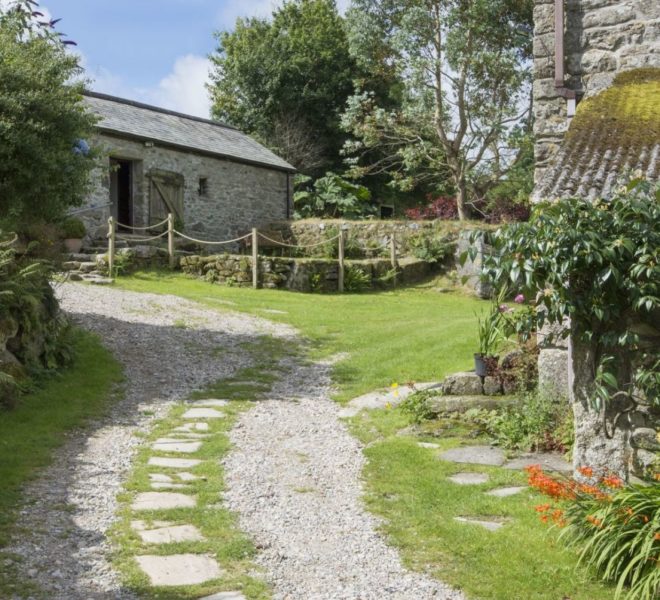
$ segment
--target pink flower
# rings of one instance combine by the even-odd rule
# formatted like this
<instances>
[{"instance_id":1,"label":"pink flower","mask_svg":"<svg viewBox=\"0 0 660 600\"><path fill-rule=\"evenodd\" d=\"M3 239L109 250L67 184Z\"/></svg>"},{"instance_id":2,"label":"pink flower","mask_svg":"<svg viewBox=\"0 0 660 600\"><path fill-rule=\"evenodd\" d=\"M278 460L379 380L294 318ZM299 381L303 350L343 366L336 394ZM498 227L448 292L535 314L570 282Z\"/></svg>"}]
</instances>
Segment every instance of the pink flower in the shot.
<instances>
[{"instance_id":1,"label":"pink flower","mask_svg":"<svg viewBox=\"0 0 660 600\"><path fill-rule=\"evenodd\" d=\"M525 298L523 294L519 294L515 297L514 302L518 304L522 304L525 302Z\"/></svg>"},{"instance_id":2,"label":"pink flower","mask_svg":"<svg viewBox=\"0 0 660 600\"><path fill-rule=\"evenodd\" d=\"M505 304L503 304L499 306L499 312L501 313L505 313L510 312L511 309Z\"/></svg>"}]
</instances>

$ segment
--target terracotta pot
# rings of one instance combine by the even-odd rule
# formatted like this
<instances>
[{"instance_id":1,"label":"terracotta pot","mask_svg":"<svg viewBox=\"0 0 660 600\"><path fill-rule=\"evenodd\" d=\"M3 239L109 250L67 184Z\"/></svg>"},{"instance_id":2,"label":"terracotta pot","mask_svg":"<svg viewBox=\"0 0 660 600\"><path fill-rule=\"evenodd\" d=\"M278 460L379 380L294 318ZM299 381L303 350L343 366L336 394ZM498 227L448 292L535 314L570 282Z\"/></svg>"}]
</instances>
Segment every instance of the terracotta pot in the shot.
<instances>
[{"instance_id":1,"label":"terracotta pot","mask_svg":"<svg viewBox=\"0 0 660 600\"><path fill-rule=\"evenodd\" d=\"M72 238L65 238L64 241L64 245L66 249L69 253L75 254L80 252L82 248L82 239Z\"/></svg>"}]
</instances>

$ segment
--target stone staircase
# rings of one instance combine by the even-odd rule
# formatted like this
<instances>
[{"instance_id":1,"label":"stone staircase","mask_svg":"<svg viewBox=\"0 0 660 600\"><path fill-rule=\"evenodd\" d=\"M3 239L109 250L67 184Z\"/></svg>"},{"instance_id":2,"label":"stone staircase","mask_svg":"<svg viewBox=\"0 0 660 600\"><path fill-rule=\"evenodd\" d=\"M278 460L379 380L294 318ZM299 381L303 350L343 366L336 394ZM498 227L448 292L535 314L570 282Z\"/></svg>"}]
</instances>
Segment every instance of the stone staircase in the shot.
<instances>
[{"instance_id":1,"label":"stone staircase","mask_svg":"<svg viewBox=\"0 0 660 600\"><path fill-rule=\"evenodd\" d=\"M88 251L87 253L70 254L62 265L62 269L67 278L71 281L82 281L98 285L106 285L110 284L114 281L105 274L105 253L92 253Z\"/></svg>"}]
</instances>

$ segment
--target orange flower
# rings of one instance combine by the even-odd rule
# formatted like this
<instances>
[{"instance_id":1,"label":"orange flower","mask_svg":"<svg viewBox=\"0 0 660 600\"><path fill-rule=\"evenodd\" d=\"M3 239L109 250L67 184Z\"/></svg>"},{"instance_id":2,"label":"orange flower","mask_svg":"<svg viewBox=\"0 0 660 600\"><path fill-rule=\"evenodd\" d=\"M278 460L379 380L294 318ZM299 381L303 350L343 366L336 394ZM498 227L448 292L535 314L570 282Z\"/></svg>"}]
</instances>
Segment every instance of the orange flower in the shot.
<instances>
[{"instance_id":1,"label":"orange flower","mask_svg":"<svg viewBox=\"0 0 660 600\"><path fill-rule=\"evenodd\" d=\"M595 526L600 527L602 526L602 521L598 519L592 515L586 515L586 520L591 523Z\"/></svg>"},{"instance_id":2,"label":"orange flower","mask_svg":"<svg viewBox=\"0 0 660 600\"><path fill-rule=\"evenodd\" d=\"M654 540L658 541L659 539L660 541L660 533L655 533L654 538Z\"/></svg>"},{"instance_id":3,"label":"orange flower","mask_svg":"<svg viewBox=\"0 0 660 600\"><path fill-rule=\"evenodd\" d=\"M536 506L535 509L536 512L547 512L551 507L551 505L549 504L542 504Z\"/></svg>"},{"instance_id":4,"label":"orange flower","mask_svg":"<svg viewBox=\"0 0 660 600\"><path fill-rule=\"evenodd\" d=\"M654 474L654 478L656 481L660 481L660 472Z\"/></svg>"},{"instance_id":5,"label":"orange flower","mask_svg":"<svg viewBox=\"0 0 660 600\"><path fill-rule=\"evenodd\" d=\"M601 478L601 481L603 485L612 489L619 489L623 487L623 481L619 477L612 475Z\"/></svg>"},{"instance_id":6,"label":"orange flower","mask_svg":"<svg viewBox=\"0 0 660 600\"><path fill-rule=\"evenodd\" d=\"M579 467L578 470L580 473L586 477L592 477L593 475L593 469L590 467L582 466L584 467Z\"/></svg>"}]
</instances>

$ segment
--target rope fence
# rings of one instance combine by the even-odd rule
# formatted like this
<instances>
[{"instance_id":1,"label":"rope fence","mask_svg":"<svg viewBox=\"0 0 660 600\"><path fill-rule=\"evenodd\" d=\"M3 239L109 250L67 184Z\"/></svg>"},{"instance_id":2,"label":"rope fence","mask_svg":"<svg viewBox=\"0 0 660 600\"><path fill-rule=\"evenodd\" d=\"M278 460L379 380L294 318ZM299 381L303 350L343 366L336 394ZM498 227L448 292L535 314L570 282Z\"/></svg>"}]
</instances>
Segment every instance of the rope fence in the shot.
<instances>
[{"instance_id":1,"label":"rope fence","mask_svg":"<svg viewBox=\"0 0 660 600\"><path fill-rule=\"evenodd\" d=\"M108 220L108 268L111 275L115 273L114 266L117 240L128 242L141 243L153 241L167 236L169 264L172 269L176 264L174 240L178 237L201 245L215 246L233 244L251 239L252 263L253 288L258 289L259 264L259 238L276 247L283 247L297 249L306 249L318 247L338 240L338 289L340 293L344 291L346 234L344 229L339 229L339 233L335 236L317 243L303 245L299 244L290 244L270 237L254 228L247 234L233 239L217 241L213 240L203 240L191 237L175 229L174 224L174 216L170 213L166 219L159 223L145 227L132 226L120 223L111 216ZM155 236L141 238L129 237L117 233L117 228L130 229L134 231L146 232L167 224L166 230ZM391 265L395 272L398 267L398 262L395 238L392 234L389 241ZM385 248L388 244L383 244L379 246Z\"/></svg>"}]
</instances>

